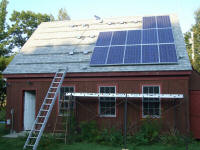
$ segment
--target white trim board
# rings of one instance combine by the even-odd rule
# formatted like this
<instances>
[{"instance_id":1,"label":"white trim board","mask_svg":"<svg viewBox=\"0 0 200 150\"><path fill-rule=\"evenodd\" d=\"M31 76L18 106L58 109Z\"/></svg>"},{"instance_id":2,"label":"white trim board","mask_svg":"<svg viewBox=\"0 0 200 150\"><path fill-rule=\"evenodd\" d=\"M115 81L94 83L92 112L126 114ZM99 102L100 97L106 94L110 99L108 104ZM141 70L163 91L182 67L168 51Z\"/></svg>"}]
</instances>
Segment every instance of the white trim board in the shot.
<instances>
[{"instance_id":1,"label":"white trim board","mask_svg":"<svg viewBox=\"0 0 200 150\"><path fill-rule=\"evenodd\" d=\"M165 98L176 99L180 99L184 98L183 94L134 94L128 93L130 94L126 93L128 94L124 93L109 93L111 94L105 93L66 93L66 96L82 97L111 97L126 98Z\"/></svg>"}]
</instances>

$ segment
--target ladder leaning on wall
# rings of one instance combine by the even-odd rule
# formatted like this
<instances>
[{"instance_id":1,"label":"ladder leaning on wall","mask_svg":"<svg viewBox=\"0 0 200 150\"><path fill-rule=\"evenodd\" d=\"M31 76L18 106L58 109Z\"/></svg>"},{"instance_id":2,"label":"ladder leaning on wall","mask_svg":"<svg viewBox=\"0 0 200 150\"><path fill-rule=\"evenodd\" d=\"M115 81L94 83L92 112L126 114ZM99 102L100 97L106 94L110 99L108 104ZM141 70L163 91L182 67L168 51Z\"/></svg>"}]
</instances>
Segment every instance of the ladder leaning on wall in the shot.
<instances>
[{"instance_id":1,"label":"ladder leaning on wall","mask_svg":"<svg viewBox=\"0 0 200 150\"><path fill-rule=\"evenodd\" d=\"M64 140L65 145L68 142L67 137L69 134L70 136L70 131L72 118L74 115L75 100L74 97L70 96L68 96L68 100L65 100L66 95L63 95L63 96L59 102L59 110L62 112L59 112L56 118L55 124L54 125L53 136L58 140Z\"/></svg>"},{"instance_id":2,"label":"ladder leaning on wall","mask_svg":"<svg viewBox=\"0 0 200 150\"><path fill-rule=\"evenodd\" d=\"M56 72L51 84L46 95L36 118L33 125L28 137L23 148L23 149L30 148L34 150L36 150L42 135L52 110L56 100L58 94L61 86L64 80L67 71L67 67L66 69L60 69Z\"/></svg>"}]
</instances>

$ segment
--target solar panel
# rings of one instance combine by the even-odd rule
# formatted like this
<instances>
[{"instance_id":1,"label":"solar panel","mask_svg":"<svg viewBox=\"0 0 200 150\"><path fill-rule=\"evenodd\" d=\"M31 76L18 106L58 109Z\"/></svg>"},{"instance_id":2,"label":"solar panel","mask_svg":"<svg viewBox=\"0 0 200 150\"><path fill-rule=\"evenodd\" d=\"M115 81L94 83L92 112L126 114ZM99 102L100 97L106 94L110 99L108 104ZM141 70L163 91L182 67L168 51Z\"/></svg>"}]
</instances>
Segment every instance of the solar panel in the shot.
<instances>
[{"instance_id":1,"label":"solar panel","mask_svg":"<svg viewBox=\"0 0 200 150\"><path fill-rule=\"evenodd\" d=\"M110 45L111 38L112 34L112 32L100 32L96 43L96 46L106 46Z\"/></svg>"},{"instance_id":2,"label":"solar panel","mask_svg":"<svg viewBox=\"0 0 200 150\"><path fill-rule=\"evenodd\" d=\"M127 44L141 44L141 30L130 30L128 31L127 40Z\"/></svg>"},{"instance_id":3,"label":"solar panel","mask_svg":"<svg viewBox=\"0 0 200 150\"><path fill-rule=\"evenodd\" d=\"M126 47L122 46L114 46L110 47L110 48L107 60L107 64L123 64L123 62L124 48Z\"/></svg>"},{"instance_id":4,"label":"solar panel","mask_svg":"<svg viewBox=\"0 0 200 150\"><path fill-rule=\"evenodd\" d=\"M158 53L158 46L156 45L143 45L142 48L142 63L157 63L159 62Z\"/></svg>"},{"instance_id":5,"label":"solar panel","mask_svg":"<svg viewBox=\"0 0 200 150\"><path fill-rule=\"evenodd\" d=\"M157 26L158 28L162 28L171 27L171 24L169 16L157 16L156 18L157 22Z\"/></svg>"},{"instance_id":6,"label":"solar panel","mask_svg":"<svg viewBox=\"0 0 200 150\"><path fill-rule=\"evenodd\" d=\"M167 63L176 63L177 61L176 51L175 46L174 44L161 44L160 46L159 44L160 56L160 62Z\"/></svg>"},{"instance_id":7,"label":"solar panel","mask_svg":"<svg viewBox=\"0 0 200 150\"><path fill-rule=\"evenodd\" d=\"M98 65L105 64L108 51L108 48L110 47L95 47L91 58L90 65Z\"/></svg>"},{"instance_id":8,"label":"solar panel","mask_svg":"<svg viewBox=\"0 0 200 150\"><path fill-rule=\"evenodd\" d=\"M126 46L126 49L124 59L124 64L137 64L141 63L141 45L137 45L133 46Z\"/></svg>"},{"instance_id":9,"label":"solar panel","mask_svg":"<svg viewBox=\"0 0 200 150\"><path fill-rule=\"evenodd\" d=\"M127 31L117 31L113 32L113 35L111 45L125 45L126 37L126 35Z\"/></svg>"},{"instance_id":10,"label":"solar panel","mask_svg":"<svg viewBox=\"0 0 200 150\"><path fill-rule=\"evenodd\" d=\"M90 64L91 66L100 65L118 65L141 64L160 64L167 63L165 64L174 63L178 63L176 52L171 24L169 16L152 16L150 17L143 17L143 29L139 30L118 31L106 32L101 32L98 37L94 51L92 55Z\"/></svg>"},{"instance_id":11,"label":"solar panel","mask_svg":"<svg viewBox=\"0 0 200 150\"><path fill-rule=\"evenodd\" d=\"M142 39L142 43L145 44L157 43L158 42L157 39L157 33L156 29L151 29L147 30L143 30Z\"/></svg>"},{"instance_id":12,"label":"solar panel","mask_svg":"<svg viewBox=\"0 0 200 150\"><path fill-rule=\"evenodd\" d=\"M143 29L157 28L156 27L156 21L155 16L150 16L152 17L143 17Z\"/></svg>"},{"instance_id":13,"label":"solar panel","mask_svg":"<svg viewBox=\"0 0 200 150\"><path fill-rule=\"evenodd\" d=\"M173 43L174 41L172 30L173 29L158 29L158 31L159 43Z\"/></svg>"}]
</instances>

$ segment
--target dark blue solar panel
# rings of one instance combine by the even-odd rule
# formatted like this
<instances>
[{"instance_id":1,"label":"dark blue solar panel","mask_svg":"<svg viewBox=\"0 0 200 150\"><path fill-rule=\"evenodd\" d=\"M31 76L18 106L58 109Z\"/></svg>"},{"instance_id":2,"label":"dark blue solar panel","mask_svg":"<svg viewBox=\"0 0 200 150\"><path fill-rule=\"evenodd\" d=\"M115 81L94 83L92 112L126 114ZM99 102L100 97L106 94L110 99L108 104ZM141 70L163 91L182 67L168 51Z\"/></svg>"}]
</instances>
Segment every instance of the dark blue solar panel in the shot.
<instances>
[{"instance_id":1,"label":"dark blue solar panel","mask_svg":"<svg viewBox=\"0 0 200 150\"><path fill-rule=\"evenodd\" d=\"M175 45L173 44L161 44L160 46L159 44L160 56L160 62L169 62L167 63L171 62L174 63L172 62L177 62L177 59Z\"/></svg>"},{"instance_id":2,"label":"dark blue solar panel","mask_svg":"<svg viewBox=\"0 0 200 150\"><path fill-rule=\"evenodd\" d=\"M158 16L156 17L157 21L157 26L158 28L162 28L171 27L171 24L169 16Z\"/></svg>"},{"instance_id":3,"label":"dark blue solar panel","mask_svg":"<svg viewBox=\"0 0 200 150\"><path fill-rule=\"evenodd\" d=\"M155 16L151 16L153 17L143 17L143 29L156 28L156 21Z\"/></svg>"},{"instance_id":4,"label":"dark blue solar panel","mask_svg":"<svg viewBox=\"0 0 200 150\"><path fill-rule=\"evenodd\" d=\"M173 29L158 29L158 31L159 43L173 43L174 41L172 30Z\"/></svg>"},{"instance_id":5,"label":"dark blue solar panel","mask_svg":"<svg viewBox=\"0 0 200 150\"><path fill-rule=\"evenodd\" d=\"M143 30L142 39L142 43L145 44L157 43L158 42L157 39L157 30L155 29L151 29L147 30Z\"/></svg>"},{"instance_id":6,"label":"dark blue solar panel","mask_svg":"<svg viewBox=\"0 0 200 150\"><path fill-rule=\"evenodd\" d=\"M124 63L127 64L134 64L141 63L141 45L136 45L138 46L126 46L125 56L124 59Z\"/></svg>"},{"instance_id":7,"label":"dark blue solar panel","mask_svg":"<svg viewBox=\"0 0 200 150\"><path fill-rule=\"evenodd\" d=\"M100 32L96 43L96 46L106 46L110 45L111 38L112 34L112 32Z\"/></svg>"},{"instance_id":8,"label":"dark blue solar panel","mask_svg":"<svg viewBox=\"0 0 200 150\"><path fill-rule=\"evenodd\" d=\"M90 65L96 65L105 64L108 51L108 47L95 47L91 58Z\"/></svg>"},{"instance_id":9,"label":"dark blue solar panel","mask_svg":"<svg viewBox=\"0 0 200 150\"><path fill-rule=\"evenodd\" d=\"M128 31L127 40L127 44L141 44L141 30L130 30Z\"/></svg>"},{"instance_id":10,"label":"dark blue solar panel","mask_svg":"<svg viewBox=\"0 0 200 150\"><path fill-rule=\"evenodd\" d=\"M122 46L113 46L111 47L110 48L108 56L107 63L108 64L123 64L124 49L126 47Z\"/></svg>"},{"instance_id":11,"label":"dark blue solar panel","mask_svg":"<svg viewBox=\"0 0 200 150\"><path fill-rule=\"evenodd\" d=\"M142 48L142 63L157 63L159 62L158 51L158 46L156 45L143 45Z\"/></svg>"},{"instance_id":12,"label":"dark blue solar panel","mask_svg":"<svg viewBox=\"0 0 200 150\"><path fill-rule=\"evenodd\" d=\"M126 35L127 31L117 31L113 32L113 35L111 45L125 45L126 37Z\"/></svg>"}]
</instances>

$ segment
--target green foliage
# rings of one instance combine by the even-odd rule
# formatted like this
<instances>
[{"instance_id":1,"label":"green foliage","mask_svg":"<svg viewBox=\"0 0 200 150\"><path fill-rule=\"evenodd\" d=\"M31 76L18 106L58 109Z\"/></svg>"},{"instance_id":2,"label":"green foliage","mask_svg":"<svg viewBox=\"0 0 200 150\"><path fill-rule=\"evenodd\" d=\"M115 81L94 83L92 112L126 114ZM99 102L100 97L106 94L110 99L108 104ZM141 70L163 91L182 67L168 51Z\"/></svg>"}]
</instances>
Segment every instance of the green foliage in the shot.
<instances>
[{"instance_id":1,"label":"green foliage","mask_svg":"<svg viewBox=\"0 0 200 150\"><path fill-rule=\"evenodd\" d=\"M48 148L50 144L51 145L52 143L56 143L56 141L53 135L51 134L43 134L42 138L41 138L39 146L43 148L44 149Z\"/></svg>"},{"instance_id":2,"label":"green foliage","mask_svg":"<svg viewBox=\"0 0 200 150\"><path fill-rule=\"evenodd\" d=\"M4 108L2 107L5 107L6 101L5 103L6 99L6 83L4 79L3 80L2 75L0 72L0 110ZM2 57L4 56L0 57L0 71L2 72L6 67L12 60L14 57L15 56L6 57Z\"/></svg>"},{"instance_id":3,"label":"green foliage","mask_svg":"<svg viewBox=\"0 0 200 150\"><path fill-rule=\"evenodd\" d=\"M69 144L67 145L62 142L55 141L51 135L47 134L48 135L43 136L39 144L38 149L39 150L85 150L121 150L122 148L122 146L112 146L102 145L94 143L81 142L77 143ZM9 131L7 130L5 130L5 125L0 124L0 149L3 150L9 149L12 150L21 150L23 147L26 140L26 138L3 138L2 136L9 133ZM127 145L128 149L133 150L181 150L185 149L185 146L183 145L169 145L157 143L158 144L145 145L141 145L135 146L133 142L132 144ZM195 142L189 144L189 150L199 150L200 144L199 140Z\"/></svg>"},{"instance_id":4,"label":"green foliage","mask_svg":"<svg viewBox=\"0 0 200 150\"><path fill-rule=\"evenodd\" d=\"M70 16L68 14L66 9L65 8L61 8L60 10L59 8L58 15L58 20L60 21L67 20L71 20Z\"/></svg>"},{"instance_id":5,"label":"green foliage","mask_svg":"<svg viewBox=\"0 0 200 150\"><path fill-rule=\"evenodd\" d=\"M12 24L10 28L9 29L10 48L14 48L16 47L21 48L29 38L41 22L46 22L51 21L51 17L48 15L47 14L35 13L31 11L23 11L19 12L14 10L11 16L10 20Z\"/></svg>"},{"instance_id":6,"label":"green foliage","mask_svg":"<svg viewBox=\"0 0 200 150\"><path fill-rule=\"evenodd\" d=\"M192 55L192 43L190 43L191 36L191 32L186 32L184 35L186 46L186 47L191 64L192 62L193 64Z\"/></svg>"},{"instance_id":7,"label":"green foliage","mask_svg":"<svg viewBox=\"0 0 200 150\"><path fill-rule=\"evenodd\" d=\"M138 145L143 145L155 143L159 141L160 129L161 131L161 125L159 121L154 119L147 118L143 120L141 127L139 131L140 132L135 133L133 137L129 137L130 141L131 142L132 142Z\"/></svg>"},{"instance_id":8,"label":"green foliage","mask_svg":"<svg viewBox=\"0 0 200 150\"><path fill-rule=\"evenodd\" d=\"M0 56L3 56L9 52L9 51L7 47L7 39L8 35L6 25L6 21L7 9L6 11L8 2L7 0L2 0L0 3Z\"/></svg>"},{"instance_id":9,"label":"green foliage","mask_svg":"<svg viewBox=\"0 0 200 150\"><path fill-rule=\"evenodd\" d=\"M160 139L161 143L165 144L174 145L184 145L185 141L183 136L180 136L182 135L178 132L179 131L175 129L171 129L168 133L166 133L161 136L160 135Z\"/></svg>"},{"instance_id":10,"label":"green foliage","mask_svg":"<svg viewBox=\"0 0 200 150\"><path fill-rule=\"evenodd\" d=\"M189 55L190 60L194 69L200 72L200 8L196 10L194 14L195 16L195 20L196 22L192 27L189 32L185 33L184 38L185 36L185 41L187 50ZM192 42L193 44L194 52L194 60L192 60L192 56L191 58L192 52ZM193 37L192 36L191 32L193 32ZM193 42L192 41L192 37L193 38Z\"/></svg>"},{"instance_id":11,"label":"green foliage","mask_svg":"<svg viewBox=\"0 0 200 150\"><path fill-rule=\"evenodd\" d=\"M95 140L97 143L107 145L118 146L123 144L123 138L122 133L118 130L114 128L110 128L112 129L104 129L101 131L99 133L96 137Z\"/></svg>"},{"instance_id":12,"label":"green foliage","mask_svg":"<svg viewBox=\"0 0 200 150\"><path fill-rule=\"evenodd\" d=\"M81 129L80 134L80 139L82 139L84 141L90 142L94 142L95 137L98 135L98 130L97 125L95 121L92 121L88 122L81 122L80 125L80 131Z\"/></svg>"}]
</instances>

